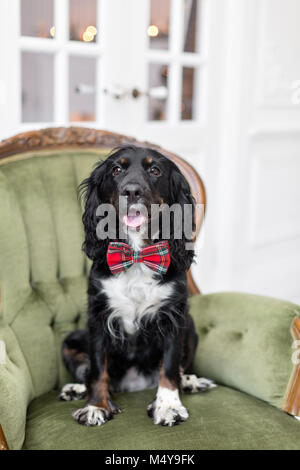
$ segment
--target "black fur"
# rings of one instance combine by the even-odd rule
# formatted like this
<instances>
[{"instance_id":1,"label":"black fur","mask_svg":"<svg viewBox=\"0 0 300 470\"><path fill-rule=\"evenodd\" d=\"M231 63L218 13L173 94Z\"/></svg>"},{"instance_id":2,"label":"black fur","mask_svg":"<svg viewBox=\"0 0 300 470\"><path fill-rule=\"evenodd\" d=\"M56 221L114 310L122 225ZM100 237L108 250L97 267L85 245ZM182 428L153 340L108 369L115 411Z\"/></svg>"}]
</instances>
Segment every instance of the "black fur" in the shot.
<instances>
[{"instance_id":1,"label":"black fur","mask_svg":"<svg viewBox=\"0 0 300 470\"><path fill-rule=\"evenodd\" d=\"M186 273L193 261L194 251L185 249L186 238L175 239L172 229L169 241L171 260L170 266L165 276L158 275L161 283L173 283L174 287L172 296L164 307L159 310L151 322L144 316L138 331L132 336L122 331L122 323L115 322L116 335L112 337L107 328L107 318L111 312L106 295L102 291L101 280L112 275L107 265L106 254L109 240L99 240L96 235L96 227L99 220L96 215L96 210L100 203L113 203L117 208L117 200L129 183L137 184L141 189L139 197L148 208L152 203L182 204L191 204L194 212L194 201L187 182L175 164L155 150L130 146L118 149L103 162L99 162L89 177L81 184L80 189L86 199L83 221L85 232L84 251L93 262L89 278L88 297L88 320L87 329L69 334L63 344L63 360L78 383L84 381L88 388L88 404L105 407L105 402L110 418L115 411L104 396L105 392L96 385L102 380L107 369L110 384L113 389L118 389L118 384L128 369L132 366L145 375L150 375L162 367L165 375L174 388L180 388L180 370L190 372L197 343L197 337L192 319L189 315L187 302L188 294ZM112 176L116 163L122 167L120 175ZM153 174L153 166L157 166L160 172L158 176Z\"/></svg>"}]
</instances>

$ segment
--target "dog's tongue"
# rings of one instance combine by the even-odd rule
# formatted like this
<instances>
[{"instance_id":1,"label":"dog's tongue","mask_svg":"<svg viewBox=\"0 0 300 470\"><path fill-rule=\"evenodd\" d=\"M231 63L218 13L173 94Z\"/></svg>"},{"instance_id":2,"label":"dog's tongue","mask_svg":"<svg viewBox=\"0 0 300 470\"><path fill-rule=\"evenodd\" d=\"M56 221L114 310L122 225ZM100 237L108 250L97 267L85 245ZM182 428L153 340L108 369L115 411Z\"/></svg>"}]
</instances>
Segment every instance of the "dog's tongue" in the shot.
<instances>
[{"instance_id":1,"label":"dog's tongue","mask_svg":"<svg viewBox=\"0 0 300 470\"><path fill-rule=\"evenodd\" d=\"M131 227L135 228L140 226L146 221L146 217L142 215L125 215L123 219L124 223L129 227Z\"/></svg>"}]
</instances>

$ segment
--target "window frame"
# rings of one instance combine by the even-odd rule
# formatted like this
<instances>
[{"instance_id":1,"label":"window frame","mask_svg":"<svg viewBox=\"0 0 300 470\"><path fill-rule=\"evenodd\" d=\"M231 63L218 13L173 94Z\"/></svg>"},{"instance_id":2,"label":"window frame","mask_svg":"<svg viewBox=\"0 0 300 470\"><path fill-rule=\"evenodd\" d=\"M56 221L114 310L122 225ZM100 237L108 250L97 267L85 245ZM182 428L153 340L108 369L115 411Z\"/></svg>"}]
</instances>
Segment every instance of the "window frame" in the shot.
<instances>
[{"instance_id":1,"label":"window frame","mask_svg":"<svg viewBox=\"0 0 300 470\"><path fill-rule=\"evenodd\" d=\"M54 79L54 118L52 122L22 122L22 115L21 102L19 108L19 126L22 131L43 127L73 124L92 127L101 126L103 119L103 104L100 95L103 88L101 72L103 53L103 47L100 40L101 34L97 34L96 42L90 43L85 43L78 41L69 40L69 0L54 0L54 14L55 38L39 38L28 36L22 36L20 28L20 0L16 0L19 4L18 9L18 47L19 62L22 52L26 52L52 54L54 59L54 65L53 69ZM69 56L76 56L94 58L96 62L96 75L95 86L97 91L96 95L95 116L95 121L79 121L73 122L69 120ZM97 29L100 30L100 26L103 21L103 1L97 0ZM18 92L18 96L21 97L22 89L21 71L19 70L20 83Z\"/></svg>"}]
</instances>

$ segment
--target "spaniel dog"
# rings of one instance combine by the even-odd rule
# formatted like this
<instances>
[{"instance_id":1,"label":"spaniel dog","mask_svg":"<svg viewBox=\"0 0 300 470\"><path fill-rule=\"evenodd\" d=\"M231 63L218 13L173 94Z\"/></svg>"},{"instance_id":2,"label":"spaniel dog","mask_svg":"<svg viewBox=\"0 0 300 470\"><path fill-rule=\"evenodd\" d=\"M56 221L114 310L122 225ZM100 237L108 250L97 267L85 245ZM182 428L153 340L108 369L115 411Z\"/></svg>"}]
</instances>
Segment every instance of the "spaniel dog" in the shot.
<instances>
[{"instance_id":1,"label":"spaniel dog","mask_svg":"<svg viewBox=\"0 0 300 470\"><path fill-rule=\"evenodd\" d=\"M156 424L172 426L188 419L188 412L181 402L179 391L195 392L207 390L215 386L214 382L192 374L192 365L198 340L193 321L188 311L187 271L190 267L194 257L191 240L193 231L194 203L188 183L175 164L156 150L142 147L126 146L118 149L103 162L99 162L89 177L80 185L86 200L83 221L85 231L84 252L93 262L89 277L88 294L88 319L86 329L73 332L67 336L62 345L62 352L64 363L76 382L64 386L60 395L61 400L73 400L87 398L86 404L72 414L76 421L85 425L103 425L121 410L112 399L112 392L133 391L158 387L155 399L147 407L148 414ZM170 226L167 234L162 233L162 217L166 210L151 211L151 207L180 208L179 212L169 210ZM192 217L190 235L186 235L182 221L185 206ZM105 232L103 222L110 207L116 215L107 219L113 233ZM126 201L126 208L120 201Z\"/></svg>"}]
</instances>

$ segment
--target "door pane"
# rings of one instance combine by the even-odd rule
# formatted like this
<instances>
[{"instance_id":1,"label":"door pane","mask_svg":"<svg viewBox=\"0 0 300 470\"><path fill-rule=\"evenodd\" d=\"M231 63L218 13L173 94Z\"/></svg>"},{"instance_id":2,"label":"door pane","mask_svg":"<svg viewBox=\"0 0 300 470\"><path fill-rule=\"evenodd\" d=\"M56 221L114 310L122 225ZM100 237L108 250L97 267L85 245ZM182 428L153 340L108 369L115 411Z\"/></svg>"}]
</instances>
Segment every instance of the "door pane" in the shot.
<instances>
[{"instance_id":1,"label":"door pane","mask_svg":"<svg viewBox=\"0 0 300 470\"><path fill-rule=\"evenodd\" d=\"M50 54L23 52L21 57L22 89L22 122L49 122L53 121L53 107L54 85L53 60L53 56Z\"/></svg>"},{"instance_id":2,"label":"door pane","mask_svg":"<svg viewBox=\"0 0 300 470\"><path fill-rule=\"evenodd\" d=\"M71 121L95 121L96 99L96 59L76 56L71 56L69 59L69 108L70 112L69 119Z\"/></svg>"},{"instance_id":3,"label":"door pane","mask_svg":"<svg viewBox=\"0 0 300 470\"><path fill-rule=\"evenodd\" d=\"M97 0L69 0L70 13L70 40L87 42L95 42L97 35Z\"/></svg>"},{"instance_id":4,"label":"door pane","mask_svg":"<svg viewBox=\"0 0 300 470\"><path fill-rule=\"evenodd\" d=\"M166 120L167 118L167 106L168 84L168 66L160 64L149 64L149 86L148 109L148 119L157 121Z\"/></svg>"},{"instance_id":5,"label":"door pane","mask_svg":"<svg viewBox=\"0 0 300 470\"><path fill-rule=\"evenodd\" d=\"M54 0L21 0L21 36L30 36L44 38L53 38L55 33L54 28Z\"/></svg>"},{"instance_id":6,"label":"door pane","mask_svg":"<svg viewBox=\"0 0 300 470\"><path fill-rule=\"evenodd\" d=\"M198 17L199 0L184 0L184 52L198 52L197 35L198 35L197 26L197 15Z\"/></svg>"},{"instance_id":7,"label":"door pane","mask_svg":"<svg viewBox=\"0 0 300 470\"><path fill-rule=\"evenodd\" d=\"M170 11L170 0L151 0L150 23L147 31L150 41L150 48L157 49L168 49L169 43L169 33Z\"/></svg>"},{"instance_id":8,"label":"door pane","mask_svg":"<svg viewBox=\"0 0 300 470\"><path fill-rule=\"evenodd\" d=\"M195 69L191 68L183 67L182 78L182 91L181 114L181 120L190 120L195 119L194 112L194 102L195 98L194 95L195 73Z\"/></svg>"}]
</instances>

